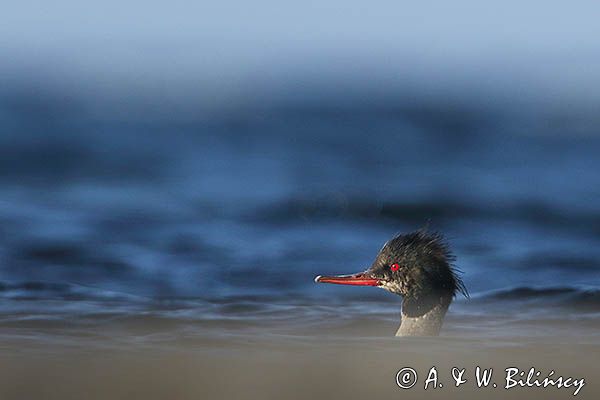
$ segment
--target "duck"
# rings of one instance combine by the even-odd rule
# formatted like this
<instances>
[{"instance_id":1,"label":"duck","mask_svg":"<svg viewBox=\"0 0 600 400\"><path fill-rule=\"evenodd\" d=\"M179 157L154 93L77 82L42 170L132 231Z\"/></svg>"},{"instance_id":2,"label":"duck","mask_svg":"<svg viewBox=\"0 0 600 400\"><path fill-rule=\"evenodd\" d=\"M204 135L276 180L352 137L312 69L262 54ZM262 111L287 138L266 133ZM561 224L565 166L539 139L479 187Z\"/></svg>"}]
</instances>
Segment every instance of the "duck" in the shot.
<instances>
[{"instance_id":1,"label":"duck","mask_svg":"<svg viewBox=\"0 0 600 400\"><path fill-rule=\"evenodd\" d=\"M421 230L414 232L396 235L386 242L380 250L371 266L362 272L346 275L324 276L320 275L315 278L315 282L344 285L378 287L401 297L401 321L395 336L438 336L442 327L444 318L453 300L460 293L466 298L470 298L467 289L460 276L461 272L454 265L456 258L452 253L448 244L441 233Z\"/></svg>"}]
</instances>

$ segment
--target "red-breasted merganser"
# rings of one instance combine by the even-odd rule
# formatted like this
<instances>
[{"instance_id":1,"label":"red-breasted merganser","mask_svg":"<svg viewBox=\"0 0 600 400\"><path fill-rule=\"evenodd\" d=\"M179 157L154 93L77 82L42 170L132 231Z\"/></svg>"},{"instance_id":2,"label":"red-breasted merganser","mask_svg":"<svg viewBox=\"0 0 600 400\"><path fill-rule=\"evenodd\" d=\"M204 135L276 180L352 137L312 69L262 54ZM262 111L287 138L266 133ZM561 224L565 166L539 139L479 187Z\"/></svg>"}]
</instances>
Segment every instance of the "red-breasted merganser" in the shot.
<instances>
[{"instance_id":1,"label":"red-breasted merganser","mask_svg":"<svg viewBox=\"0 0 600 400\"><path fill-rule=\"evenodd\" d=\"M456 294L460 293L468 298L468 293L453 264L454 258L442 236L437 233L427 233L422 230L413 233L397 235L383 246L372 265L366 271L351 275L329 276L317 276L314 282L361 286L375 286L402 296L401 324L395 336L437 336L449 306Z\"/></svg>"}]
</instances>

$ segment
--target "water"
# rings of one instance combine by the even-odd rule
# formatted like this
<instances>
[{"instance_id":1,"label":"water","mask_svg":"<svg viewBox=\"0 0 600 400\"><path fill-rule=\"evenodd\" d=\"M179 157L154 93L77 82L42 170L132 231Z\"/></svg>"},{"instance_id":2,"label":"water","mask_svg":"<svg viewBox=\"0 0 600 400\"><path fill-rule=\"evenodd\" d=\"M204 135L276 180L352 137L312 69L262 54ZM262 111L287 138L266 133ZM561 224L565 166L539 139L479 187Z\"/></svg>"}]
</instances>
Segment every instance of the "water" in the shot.
<instances>
[{"instance_id":1,"label":"water","mask_svg":"<svg viewBox=\"0 0 600 400\"><path fill-rule=\"evenodd\" d=\"M274 393L282 394L266 376L275 376L298 390L283 397L331 395L331 387L309 373L309 365L320 364L326 376L371 376L374 380L362 388L345 387L348 398L368 390L391 390L394 381L378 382L376 370L364 370L355 362L362 357L392 375L400 359L423 363L432 348L443 353L444 360L503 360L505 354L550 364L557 360L539 358L567 345L567 358L581 360L574 368L585 371L599 343L600 307L600 136L571 133L555 114L533 121L509 108L482 109L473 102L457 108L440 102L413 104L347 102L228 110L215 114L94 113L78 102L9 93L0 101L0 335L6 354L14 354L13 363L36 377L41 397L46 383L55 390L92 390L101 399L103 390L83 383L101 370L116 393L138 384L120 382L120 374L156 362L151 353L157 351L170 372L144 383L148 397L176 391L179 374L190 374L185 359L202 373L197 389L234 396L262 381ZM379 289L314 285L315 275L359 272L368 266L383 243L394 234L424 227L445 233L472 298L455 300L444 324L442 342L413 342L408 348L390 340L399 322L400 299ZM265 375L245 375L226 384L217 377L234 371L245 373L261 364ZM24 392L7 377L6 396L17 397ZM291 363L303 373L299 375L282 372ZM72 386L59 376L82 378ZM115 352L115 363L104 358L104 352ZM452 355L444 353L442 343L451 343ZM85 354L93 354L97 364L89 365ZM313 382L311 389L300 389L306 381ZM9 378L19 369L2 372Z\"/></svg>"},{"instance_id":2,"label":"water","mask_svg":"<svg viewBox=\"0 0 600 400\"><path fill-rule=\"evenodd\" d=\"M5 96L3 104L0 168L1 273L2 323L39 319L145 315L190 322L232 317L243 321L267 320L280 321L329 317L333 307L339 319L368 314L392 319L398 316L398 298L378 290L315 285L312 278L318 274L357 272L368 266L382 244L395 233L427 226L444 232L453 249L472 300L459 299L450 316L461 319L475 313L529 320L535 314L595 321L599 314L600 196L600 137L554 133L554 126L538 127L513 115L491 114L474 108L383 106L356 105L336 108L329 105L232 111L212 117L177 116L161 119L97 117L51 100ZM516 315L511 305L515 302L528 305ZM525 136L519 131L536 128Z\"/></svg>"},{"instance_id":3,"label":"water","mask_svg":"<svg viewBox=\"0 0 600 400\"><path fill-rule=\"evenodd\" d=\"M567 389L502 388L502 373L508 366L586 379L578 398L600 399L598 356L600 352L600 117L600 67L598 5L505 1L500 6L467 0L444 4L389 2L367 6L359 1L303 2L145 2L57 0L48 5L19 2L4 3L0 33L0 400L163 399L440 399L566 399L575 393ZM364 271L390 236L424 227L445 234L471 297L458 296L450 307L439 337L394 337L400 318L400 298L379 289L314 284L314 276ZM395 382L398 369L414 367L422 380L413 390L401 390ZM475 367L492 368L498 388L475 388ZM445 388L423 390L425 375L435 365ZM455 389L450 375L451 367L466 368L468 384Z\"/></svg>"}]
</instances>

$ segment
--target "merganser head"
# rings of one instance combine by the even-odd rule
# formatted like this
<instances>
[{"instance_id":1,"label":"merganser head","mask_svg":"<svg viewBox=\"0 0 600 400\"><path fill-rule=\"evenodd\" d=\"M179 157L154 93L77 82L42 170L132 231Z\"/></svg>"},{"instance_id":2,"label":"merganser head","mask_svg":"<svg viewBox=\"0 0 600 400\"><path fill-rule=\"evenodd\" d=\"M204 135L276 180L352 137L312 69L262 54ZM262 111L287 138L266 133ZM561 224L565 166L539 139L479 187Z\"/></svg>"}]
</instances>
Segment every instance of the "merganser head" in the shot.
<instances>
[{"instance_id":1,"label":"merganser head","mask_svg":"<svg viewBox=\"0 0 600 400\"><path fill-rule=\"evenodd\" d=\"M315 278L315 282L350 285L379 287L403 297L402 308L403 319L422 317L437 307L443 308L442 319L454 295L460 293L468 297L467 290L452 264L454 258L443 238L440 234L418 231L413 233L397 235L384 244L372 264L366 271L352 275L330 276L319 276Z\"/></svg>"}]
</instances>

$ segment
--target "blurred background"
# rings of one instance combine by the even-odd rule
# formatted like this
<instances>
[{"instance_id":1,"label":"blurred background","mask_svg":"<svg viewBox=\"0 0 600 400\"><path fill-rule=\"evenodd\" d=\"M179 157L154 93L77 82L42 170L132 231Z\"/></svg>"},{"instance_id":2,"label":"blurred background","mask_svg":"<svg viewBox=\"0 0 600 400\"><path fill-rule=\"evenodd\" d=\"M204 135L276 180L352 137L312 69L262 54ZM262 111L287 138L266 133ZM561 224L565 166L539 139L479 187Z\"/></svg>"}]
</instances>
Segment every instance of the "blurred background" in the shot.
<instances>
[{"instance_id":1,"label":"blurred background","mask_svg":"<svg viewBox=\"0 0 600 400\"><path fill-rule=\"evenodd\" d=\"M394 333L399 317L399 299L380 290L314 285L314 275L359 272L369 265L382 244L394 234L427 226L446 234L473 299L458 299L450 311L447 335L565 334L597 339L600 308L600 38L599 7L596 2L510 1L397 2L319 1L188 2L120 1L84 2L61 0L5 3L0 31L0 322L3 339L76 346L111 339L128 343L167 343L174 338L194 337L198 348L212 348L216 342L203 340L210 334L225 348L249 334L297 334L308 327L307 337L330 334L379 337ZM130 329L116 333L106 327L112 323Z\"/></svg>"},{"instance_id":2,"label":"blurred background","mask_svg":"<svg viewBox=\"0 0 600 400\"><path fill-rule=\"evenodd\" d=\"M359 398L434 395L432 391L399 392L393 380L400 367L491 367L499 371L513 365L587 379L581 396L594 398L600 326L600 7L595 2L513 1L494 2L310 1L96 1L4 1L0 29L0 398L47 398L191 398ZM400 298L378 289L314 284L315 275L364 271L390 236L424 227L445 233L472 298L457 298L450 308L440 338L392 338L400 319ZM548 391L526 388L510 393L518 398L545 398ZM445 393L446 398L478 398L481 392L461 388ZM441 378L451 383L448 369L440 370ZM504 389L485 396L503 398Z\"/></svg>"}]
</instances>

